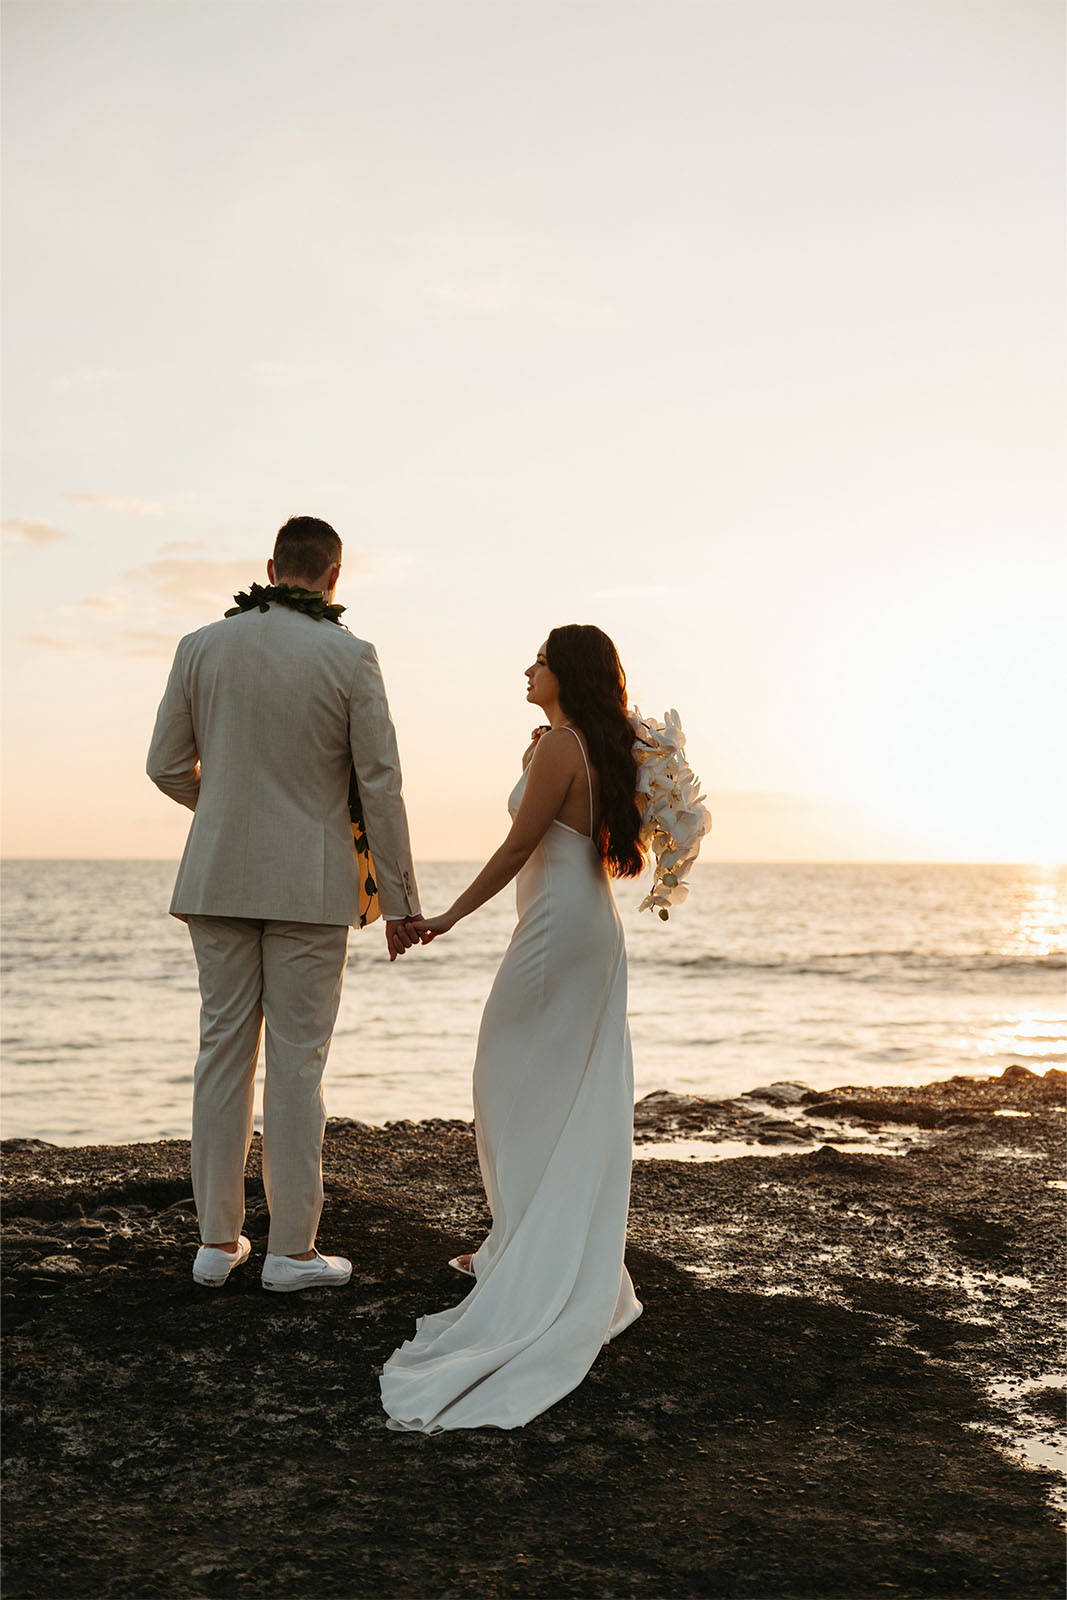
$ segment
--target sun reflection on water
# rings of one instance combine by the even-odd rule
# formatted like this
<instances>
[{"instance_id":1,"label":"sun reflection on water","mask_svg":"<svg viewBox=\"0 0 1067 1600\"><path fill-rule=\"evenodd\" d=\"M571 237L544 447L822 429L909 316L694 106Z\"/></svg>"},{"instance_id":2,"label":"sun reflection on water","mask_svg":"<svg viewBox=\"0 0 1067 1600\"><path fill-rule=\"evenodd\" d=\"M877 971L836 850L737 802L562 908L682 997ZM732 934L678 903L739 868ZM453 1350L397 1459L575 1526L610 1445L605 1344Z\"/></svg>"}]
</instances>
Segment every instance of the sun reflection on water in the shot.
<instances>
[{"instance_id":1,"label":"sun reflection on water","mask_svg":"<svg viewBox=\"0 0 1067 1600\"><path fill-rule=\"evenodd\" d=\"M1021 886L1024 898L1019 910L1016 929L1007 937L1005 953L1037 958L1063 955L1067 936L1067 883L1062 872L1051 871Z\"/></svg>"},{"instance_id":2,"label":"sun reflection on water","mask_svg":"<svg viewBox=\"0 0 1067 1600\"><path fill-rule=\"evenodd\" d=\"M1067 1057L1067 1015L1042 1013L1024 1012L1004 1020L976 1042L978 1054L988 1057L1009 1056L1031 1062L1043 1062L1049 1065L1061 1064Z\"/></svg>"},{"instance_id":3,"label":"sun reflection on water","mask_svg":"<svg viewBox=\"0 0 1067 1600\"><path fill-rule=\"evenodd\" d=\"M1033 868L1033 875L1018 882L1018 907L1004 934L998 955L1019 961L1057 966L1063 963L1067 941L1067 872L1062 868ZM977 1055L983 1058L1015 1059L1035 1069L1067 1062L1067 992L1062 1009L1024 1009L1003 1015L972 1043Z\"/></svg>"}]
</instances>

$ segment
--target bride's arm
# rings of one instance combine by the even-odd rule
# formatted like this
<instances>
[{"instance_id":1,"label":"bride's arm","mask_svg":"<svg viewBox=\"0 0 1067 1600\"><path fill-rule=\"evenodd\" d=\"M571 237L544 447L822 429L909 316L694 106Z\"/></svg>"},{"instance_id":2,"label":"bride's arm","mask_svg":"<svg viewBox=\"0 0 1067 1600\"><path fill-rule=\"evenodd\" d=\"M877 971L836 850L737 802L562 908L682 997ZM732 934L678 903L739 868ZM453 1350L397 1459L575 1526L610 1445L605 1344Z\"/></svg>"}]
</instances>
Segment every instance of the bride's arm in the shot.
<instances>
[{"instance_id":1,"label":"bride's arm","mask_svg":"<svg viewBox=\"0 0 1067 1600\"><path fill-rule=\"evenodd\" d=\"M412 919L414 930L432 937L448 931L459 920L473 912L494 896L512 880L528 859L558 814L575 774L575 742L572 736L561 741L558 730L541 735L530 761L524 794L508 835L468 887L442 917Z\"/></svg>"}]
</instances>

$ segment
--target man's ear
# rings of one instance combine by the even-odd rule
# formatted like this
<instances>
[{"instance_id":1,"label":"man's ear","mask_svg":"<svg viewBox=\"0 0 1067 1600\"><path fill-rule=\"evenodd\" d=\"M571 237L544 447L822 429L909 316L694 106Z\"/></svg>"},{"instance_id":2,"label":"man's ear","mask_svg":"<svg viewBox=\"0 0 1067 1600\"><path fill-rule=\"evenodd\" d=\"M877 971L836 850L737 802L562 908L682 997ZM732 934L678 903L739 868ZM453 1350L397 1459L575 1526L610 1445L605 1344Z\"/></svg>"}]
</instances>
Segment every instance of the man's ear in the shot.
<instances>
[{"instance_id":1,"label":"man's ear","mask_svg":"<svg viewBox=\"0 0 1067 1600\"><path fill-rule=\"evenodd\" d=\"M267 567L268 582L273 587L276 583L273 558L268 558Z\"/></svg>"}]
</instances>

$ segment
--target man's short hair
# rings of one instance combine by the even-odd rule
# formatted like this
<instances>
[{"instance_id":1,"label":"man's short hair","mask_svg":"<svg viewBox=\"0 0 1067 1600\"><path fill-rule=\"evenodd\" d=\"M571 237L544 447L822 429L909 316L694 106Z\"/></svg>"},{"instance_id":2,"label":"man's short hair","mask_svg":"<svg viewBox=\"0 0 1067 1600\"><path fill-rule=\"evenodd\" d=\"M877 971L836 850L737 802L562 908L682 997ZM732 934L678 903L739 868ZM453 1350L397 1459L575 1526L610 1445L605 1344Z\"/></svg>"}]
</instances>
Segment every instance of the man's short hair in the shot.
<instances>
[{"instance_id":1,"label":"man's short hair","mask_svg":"<svg viewBox=\"0 0 1067 1600\"><path fill-rule=\"evenodd\" d=\"M278 579L317 579L332 565L340 563L342 554L342 543L335 530L323 520L307 516L296 516L286 521L278 532L272 554Z\"/></svg>"}]
</instances>

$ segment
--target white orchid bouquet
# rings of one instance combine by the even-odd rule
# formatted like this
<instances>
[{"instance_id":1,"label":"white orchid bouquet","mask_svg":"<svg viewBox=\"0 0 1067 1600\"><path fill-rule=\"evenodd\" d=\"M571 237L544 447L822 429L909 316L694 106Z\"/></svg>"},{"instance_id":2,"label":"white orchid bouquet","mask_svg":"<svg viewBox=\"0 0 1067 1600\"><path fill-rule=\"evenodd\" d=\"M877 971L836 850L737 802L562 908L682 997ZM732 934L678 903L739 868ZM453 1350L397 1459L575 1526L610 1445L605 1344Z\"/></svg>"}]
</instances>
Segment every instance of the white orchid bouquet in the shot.
<instances>
[{"instance_id":1,"label":"white orchid bouquet","mask_svg":"<svg viewBox=\"0 0 1067 1600\"><path fill-rule=\"evenodd\" d=\"M684 879L697 857L702 839L713 823L697 779L685 759L685 736L677 710L668 711L663 722L643 717L635 705L629 713L635 736L634 752L638 765L637 799L642 818L640 838L655 859L653 885L637 909L654 909L662 920L668 920L670 906L683 903L689 892Z\"/></svg>"}]
</instances>

